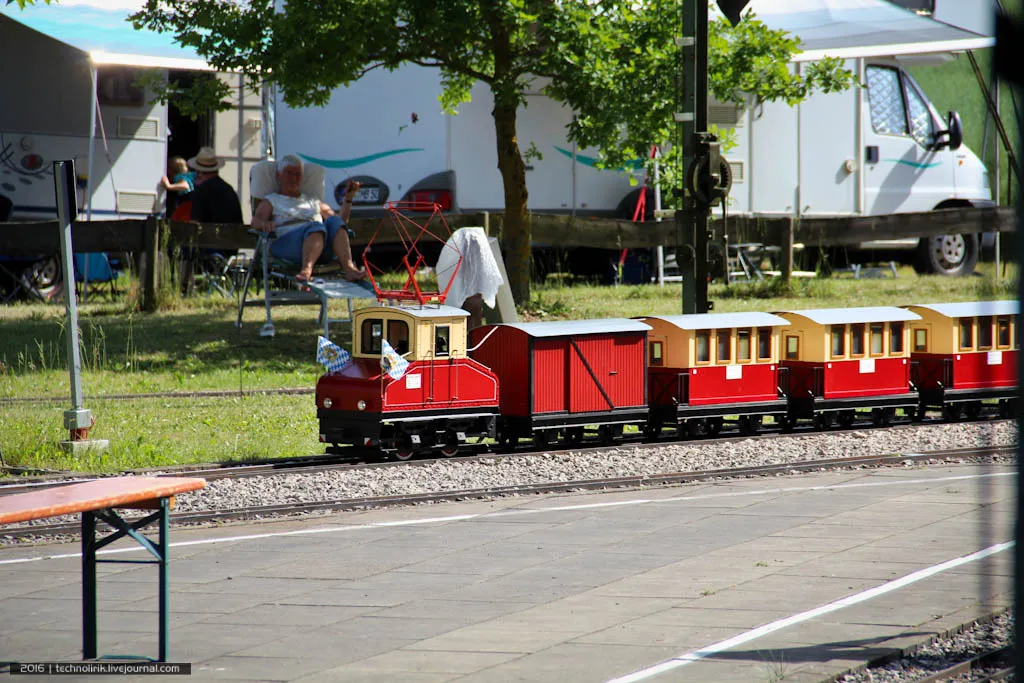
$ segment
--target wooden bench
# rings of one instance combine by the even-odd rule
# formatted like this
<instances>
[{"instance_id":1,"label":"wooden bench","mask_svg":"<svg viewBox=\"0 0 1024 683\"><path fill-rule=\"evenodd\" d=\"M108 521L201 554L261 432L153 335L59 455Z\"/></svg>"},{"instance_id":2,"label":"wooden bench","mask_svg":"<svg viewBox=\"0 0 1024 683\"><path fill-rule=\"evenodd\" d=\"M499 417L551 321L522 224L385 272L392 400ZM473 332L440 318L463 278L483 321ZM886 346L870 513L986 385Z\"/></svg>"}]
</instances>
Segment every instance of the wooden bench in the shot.
<instances>
[{"instance_id":1,"label":"wooden bench","mask_svg":"<svg viewBox=\"0 0 1024 683\"><path fill-rule=\"evenodd\" d=\"M200 478L117 477L72 484L31 492L0 497L0 525L48 518L77 513L82 513L83 625L83 654L85 659L95 659L97 655L97 611L96 566L98 562L159 564L159 661L167 661L168 611L168 512L172 508L175 494L204 488L206 481ZM157 560L135 560L97 559L97 550L129 535L154 556ZM133 520L124 520L116 509L137 509L156 510L152 514ZM159 525L159 540L154 542L138 531L156 521ZM97 536L97 518L114 530L104 536Z\"/></svg>"}]
</instances>

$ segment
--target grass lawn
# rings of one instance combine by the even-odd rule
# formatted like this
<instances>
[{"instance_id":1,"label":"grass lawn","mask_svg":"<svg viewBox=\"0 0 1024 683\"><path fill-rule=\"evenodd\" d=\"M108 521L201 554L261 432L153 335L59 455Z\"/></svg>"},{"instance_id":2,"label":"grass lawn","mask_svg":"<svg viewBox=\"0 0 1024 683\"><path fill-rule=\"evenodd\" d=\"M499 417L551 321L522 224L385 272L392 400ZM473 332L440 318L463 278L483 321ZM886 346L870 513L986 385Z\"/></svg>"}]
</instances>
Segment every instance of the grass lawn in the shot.
<instances>
[{"instance_id":1,"label":"grass lawn","mask_svg":"<svg viewBox=\"0 0 1024 683\"><path fill-rule=\"evenodd\" d=\"M315 356L318 327L315 307L275 308L276 338L259 337L262 309L247 309L243 329L234 328L234 301L216 297L173 301L168 310L150 315L129 312L122 301L88 303L80 309L81 347L85 404L97 420L90 436L111 441L108 451L83 457L64 455L57 442L66 437L62 412L70 407L64 309L61 305L21 304L0 307L0 466L99 472L180 464L320 453L312 395L238 395L229 397L109 398L129 394L293 388L312 389L320 372ZM909 267L900 270L898 279L796 279L787 292L772 282L711 286L716 312L784 310L1016 298L1015 274L997 283L992 264L981 264L980 275L967 278L917 277ZM522 310L523 318L535 320L578 319L680 313L680 284L604 287L553 283L534 287L532 302ZM349 348L348 330L335 328L335 340ZM38 398L30 402L9 402L7 398Z\"/></svg>"}]
</instances>

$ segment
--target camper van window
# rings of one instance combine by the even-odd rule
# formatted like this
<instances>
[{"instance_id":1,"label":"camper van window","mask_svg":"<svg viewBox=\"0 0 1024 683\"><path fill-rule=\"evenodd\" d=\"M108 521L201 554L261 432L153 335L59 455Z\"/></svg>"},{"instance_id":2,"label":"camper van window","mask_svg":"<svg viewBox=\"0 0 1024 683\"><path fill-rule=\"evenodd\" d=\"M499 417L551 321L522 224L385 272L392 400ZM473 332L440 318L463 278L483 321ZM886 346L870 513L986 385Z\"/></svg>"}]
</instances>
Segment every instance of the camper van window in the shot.
<instances>
[{"instance_id":1,"label":"camper van window","mask_svg":"<svg viewBox=\"0 0 1024 683\"><path fill-rule=\"evenodd\" d=\"M382 347L381 341L383 337L383 321L380 319L365 319L362 324L361 329L361 341L360 352L366 354L380 354Z\"/></svg>"},{"instance_id":2,"label":"camper van window","mask_svg":"<svg viewBox=\"0 0 1024 683\"><path fill-rule=\"evenodd\" d=\"M925 148L929 148L933 142L934 134L934 125L932 117L926 102L909 78L904 78L906 93L906 98L910 124L910 132L913 138Z\"/></svg>"},{"instance_id":3,"label":"camper van window","mask_svg":"<svg viewBox=\"0 0 1024 683\"><path fill-rule=\"evenodd\" d=\"M905 111L898 72L892 68L873 65L868 67L866 71L872 123L874 129L878 134L901 135L906 135L908 131Z\"/></svg>"}]
</instances>

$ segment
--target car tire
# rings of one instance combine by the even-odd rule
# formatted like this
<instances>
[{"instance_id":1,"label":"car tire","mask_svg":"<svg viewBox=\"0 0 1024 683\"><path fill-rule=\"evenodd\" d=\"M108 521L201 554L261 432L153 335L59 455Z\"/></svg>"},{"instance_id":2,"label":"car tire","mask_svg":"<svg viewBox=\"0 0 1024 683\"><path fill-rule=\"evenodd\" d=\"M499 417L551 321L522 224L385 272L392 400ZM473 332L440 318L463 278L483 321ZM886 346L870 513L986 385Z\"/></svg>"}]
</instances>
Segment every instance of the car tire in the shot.
<instances>
[{"instance_id":1,"label":"car tire","mask_svg":"<svg viewBox=\"0 0 1024 683\"><path fill-rule=\"evenodd\" d=\"M915 262L915 270L921 274L935 274L947 276L965 276L973 273L979 257L980 248L978 234L954 234L922 238L917 248L917 258Z\"/></svg>"}]
</instances>

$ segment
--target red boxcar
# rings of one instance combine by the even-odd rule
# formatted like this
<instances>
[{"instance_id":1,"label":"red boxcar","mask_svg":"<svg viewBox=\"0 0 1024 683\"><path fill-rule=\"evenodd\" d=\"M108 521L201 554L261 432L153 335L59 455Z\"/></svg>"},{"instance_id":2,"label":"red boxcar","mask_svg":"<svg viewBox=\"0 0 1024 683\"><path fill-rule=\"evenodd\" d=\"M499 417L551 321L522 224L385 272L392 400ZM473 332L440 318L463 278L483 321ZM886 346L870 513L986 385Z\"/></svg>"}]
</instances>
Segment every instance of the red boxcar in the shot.
<instances>
[{"instance_id":1,"label":"red boxcar","mask_svg":"<svg viewBox=\"0 0 1024 683\"><path fill-rule=\"evenodd\" d=\"M919 389L923 407L944 409L950 417L958 416L964 406L972 414L980 410L980 401L988 399L999 399L1005 412L1009 413L1009 402L1016 397L1018 344L1015 317L1019 311L1019 302L1010 300L917 305L906 307L920 316L920 321L911 322L911 351L914 364L914 380Z\"/></svg>"},{"instance_id":2,"label":"red boxcar","mask_svg":"<svg viewBox=\"0 0 1024 683\"><path fill-rule=\"evenodd\" d=\"M485 326L471 331L472 357L489 368L498 376L501 386L499 432L506 440L529 436L544 441L557 430L565 428L569 438L582 433L582 427L589 425L619 425L644 422L647 416L646 395L646 337L649 326L636 320L610 319L604 320L543 322Z\"/></svg>"}]
</instances>

